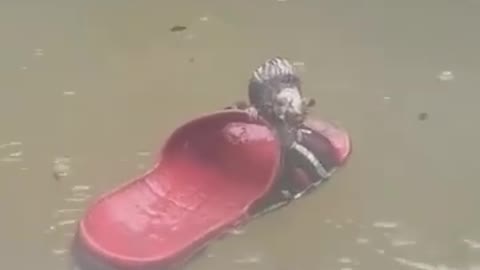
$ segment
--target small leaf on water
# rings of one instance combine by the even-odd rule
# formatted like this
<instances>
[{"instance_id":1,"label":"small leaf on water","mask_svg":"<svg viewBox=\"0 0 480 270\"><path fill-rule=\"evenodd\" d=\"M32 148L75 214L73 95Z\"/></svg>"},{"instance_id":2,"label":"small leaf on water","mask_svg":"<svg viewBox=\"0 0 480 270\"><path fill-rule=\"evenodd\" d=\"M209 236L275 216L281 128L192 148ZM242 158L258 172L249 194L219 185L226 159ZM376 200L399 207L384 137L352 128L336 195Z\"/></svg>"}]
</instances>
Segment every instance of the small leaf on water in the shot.
<instances>
[{"instance_id":1,"label":"small leaf on water","mask_svg":"<svg viewBox=\"0 0 480 270\"><path fill-rule=\"evenodd\" d=\"M170 28L171 33L172 32L178 32L186 30L187 28L186 26L176 25Z\"/></svg>"}]
</instances>

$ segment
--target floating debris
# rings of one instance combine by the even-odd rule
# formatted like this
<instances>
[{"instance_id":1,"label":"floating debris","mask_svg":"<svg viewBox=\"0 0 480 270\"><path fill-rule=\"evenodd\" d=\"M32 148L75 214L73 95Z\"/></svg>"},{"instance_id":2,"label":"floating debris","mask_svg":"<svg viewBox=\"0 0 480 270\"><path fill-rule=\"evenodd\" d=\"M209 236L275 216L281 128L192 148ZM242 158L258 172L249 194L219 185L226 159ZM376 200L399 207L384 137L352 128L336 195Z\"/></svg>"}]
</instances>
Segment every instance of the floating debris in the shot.
<instances>
[{"instance_id":1,"label":"floating debris","mask_svg":"<svg viewBox=\"0 0 480 270\"><path fill-rule=\"evenodd\" d=\"M480 242L473 240L468 239L464 239L463 242L467 244L470 248L475 249L480 249Z\"/></svg>"},{"instance_id":2,"label":"floating debris","mask_svg":"<svg viewBox=\"0 0 480 270\"><path fill-rule=\"evenodd\" d=\"M376 249L376 251L377 253L382 255L385 254L385 250L381 249Z\"/></svg>"},{"instance_id":3,"label":"floating debris","mask_svg":"<svg viewBox=\"0 0 480 270\"><path fill-rule=\"evenodd\" d=\"M352 270L352 268L348 267L345 267L341 268L341 270Z\"/></svg>"},{"instance_id":4,"label":"floating debris","mask_svg":"<svg viewBox=\"0 0 480 270\"><path fill-rule=\"evenodd\" d=\"M207 255L207 258L212 258L216 257L215 254L211 253L207 253L206 257Z\"/></svg>"},{"instance_id":5,"label":"floating debris","mask_svg":"<svg viewBox=\"0 0 480 270\"><path fill-rule=\"evenodd\" d=\"M326 219L323 221L327 224L331 224L332 222L332 220L330 219Z\"/></svg>"},{"instance_id":6,"label":"floating debris","mask_svg":"<svg viewBox=\"0 0 480 270\"><path fill-rule=\"evenodd\" d=\"M437 77L439 80L444 81L450 81L454 79L454 76L452 71L444 71L440 73Z\"/></svg>"},{"instance_id":7,"label":"floating debris","mask_svg":"<svg viewBox=\"0 0 480 270\"><path fill-rule=\"evenodd\" d=\"M206 16L203 17L202 18L201 16L200 21L205 22L206 22L210 19Z\"/></svg>"},{"instance_id":8,"label":"floating debris","mask_svg":"<svg viewBox=\"0 0 480 270\"><path fill-rule=\"evenodd\" d=\"M417 120L423 121L428 119L429 115L428 113L424 112L420 113L419 113L417 117L419 119Z\"/></svg>"},{"instance_id":9,"label":"floating debris","mask_svg":"<svg viewBox=\"0 0 480 270\"><path fill-rule=\"evenodd\" d=\"M174 32L178 32L186 30L188 28L185 26L179 25L175 25L169 29L171 30L169 31Z\"/></svg>"},{"instance_id":10,"label":"floating debris","mask_svg":"<svg viewBox=\"0 0 480 270\"><path fill-rule=\"evenodd\" d=\"M341 229L344 227L342 225L338 224L334 227L337 229Z\"/></svg>"},{"instance_id":11,"label":"floating debris","mask_svg":"<svg viewBox=\"0 0 480 270\"><path fill-rule=\"evenodd\" d=\"M380 228L390 229L398 227L398 224L394 222L375 222L373 225L373 227Z\"/></svg>"},{"instance_id":12,"label":"floating debris","mask_svg":"<svg viewBox=\"0 0 480 270\"><path fill-rule=\"evenodd\" d=\"M22 70L26 70L29 68L26 66L21 66L20 69Z\"/></svg>"},{"instance_id":13,"label":"floating debris","mask_svg":"<svg viewBox=\"0 0 480 270\"><path fill-rule=\"evenodd\" d=\"M291 64L294 66L301 67L305 66L305 63L300 61L295 61Z\"/></svg>"},{"instance_id":14,"label":"floating debris","mask_svg":"<svg viewBox=\"0 0 480 270\"><path fill-rule=\"evenodd\" d=\"M382 98L386 101L390 101L391 99L391 97L389 96L385 96Z\"/></svg>"},{"instance_id":15,"label":"floating debris","mask_svg":"<svg viewBox=\"0 0 480 270\"><path fill-rule=\"evenodd\" d=\"M345 222L348 224L352 224L353 222L353 220L349 218L348 219L347 218Z\"/></svg>"},{"instance_id":16,"label":"floating debris","mask_svg":"<svg viewBox=\"0 0 480 270\"><path fill-rule=\"evenodd\" d=\"M70 158L66 157L59 157L54 159L53 166L53 175L56 180L60 180L60 179L69 175L71 171L71 167L70 165L71 161Z\"/></svg>"}]
</instances>

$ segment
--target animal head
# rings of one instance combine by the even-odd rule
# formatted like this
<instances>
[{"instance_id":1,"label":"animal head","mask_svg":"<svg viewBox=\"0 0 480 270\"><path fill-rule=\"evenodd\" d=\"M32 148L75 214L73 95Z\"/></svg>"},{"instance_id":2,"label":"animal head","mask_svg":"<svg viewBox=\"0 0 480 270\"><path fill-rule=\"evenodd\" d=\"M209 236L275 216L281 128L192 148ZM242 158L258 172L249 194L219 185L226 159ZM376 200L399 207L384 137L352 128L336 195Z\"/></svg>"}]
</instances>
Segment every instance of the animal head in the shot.
<instances>
[{"instance_id":1,"label":"animal head","mask_svg":"<svg viewBox=\"0 0 480 270\"><path fill-rule=\"evenodd\" d=\"M286 87L281 89L281 90L278 94L274 96L273 105L273 109L274 113L278 116L280 120L285 121L287 120L287 116L301 115L303 112L303 100L300 94L298 89Z\"/></svg>"},{"instance_id":2,"label":"animal head","mask_svg":"<svg viewBox=\"0 0 480 270\"><path fill-rule=\"evenodd\" d=\"M249 89L249 95L250 101L260 112L276 118L281 121L294 122L302 121L307 112L306 111L309 106L313 106L311 102L307 101L302 97L301 84L301 80L295 73L293 65L285 58L281 57L274 57L266 61L256 69L254 71L250 80Z\"/></svg>"}]
</instances>

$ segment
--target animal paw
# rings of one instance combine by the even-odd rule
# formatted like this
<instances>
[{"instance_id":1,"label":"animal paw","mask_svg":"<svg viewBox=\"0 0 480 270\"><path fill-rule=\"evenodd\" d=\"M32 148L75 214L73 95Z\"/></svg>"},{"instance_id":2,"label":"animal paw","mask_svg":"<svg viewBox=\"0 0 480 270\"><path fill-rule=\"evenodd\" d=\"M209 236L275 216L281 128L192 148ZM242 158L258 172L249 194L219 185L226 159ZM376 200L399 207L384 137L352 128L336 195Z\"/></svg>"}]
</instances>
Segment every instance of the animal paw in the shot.
<instances>
[{"instance_id":1,"label":"animal paw","mask_svg":"<svg viewBox=\"0 0 480 270\"><path fill-rule=\"evenodd\" d=\"M250 120L258 120L259 118L259 114L257 110L253 107L248 107L250 108L246 108L245 110L248 115Z\"/></svg>"}]
</instances>

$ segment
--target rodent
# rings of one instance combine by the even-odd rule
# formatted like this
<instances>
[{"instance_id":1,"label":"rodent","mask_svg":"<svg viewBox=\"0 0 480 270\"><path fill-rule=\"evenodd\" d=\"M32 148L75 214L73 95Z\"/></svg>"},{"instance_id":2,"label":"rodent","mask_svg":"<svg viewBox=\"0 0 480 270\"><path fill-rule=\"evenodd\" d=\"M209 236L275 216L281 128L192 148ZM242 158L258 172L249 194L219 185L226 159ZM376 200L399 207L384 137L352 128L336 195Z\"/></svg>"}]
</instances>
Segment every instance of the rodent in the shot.
<instances>
[{"instance_id":1,"label":"rodent","mask_svg":"<svg viewBox=\"0 0 480 270\"><path fill-rule=\"evenodd\" d=\"M297 155L291 155L296 142L302 142L304 123L309 113L309 108L315 106L315 99L303 97L301 80L294 70L294 68L290 61L283 57L274 57L268 59L254 70L248 84L248 103L240 101L236 103L233 107L247 111L251 118L261 117L266 120L275 131L282 145L282 150L286 157L286 168L290 168L289 162L293 164L299 160L304 160L303 156L299 159ZM289 197L293 190L293 184L287 179L281 179L278 184L282 194L282 196Z\"/></svg>"},{"instance_id":2,"label":"rodent","mask_svg":"<svg viewBox=\"0 0 480 270\"><path fill-rule=\"evenodd\" d=\"M297 130L303 123L308 113L309 108L315 105L315 100L303 97L301 80L294 70L293 66L287 58L277 56L267 60L253 71L248 87L248 96L251 107L249 110L251 114L257 114L265 119L276 128L285 144L288 145L297 139Z\"/></svg>"}]
</instances>

